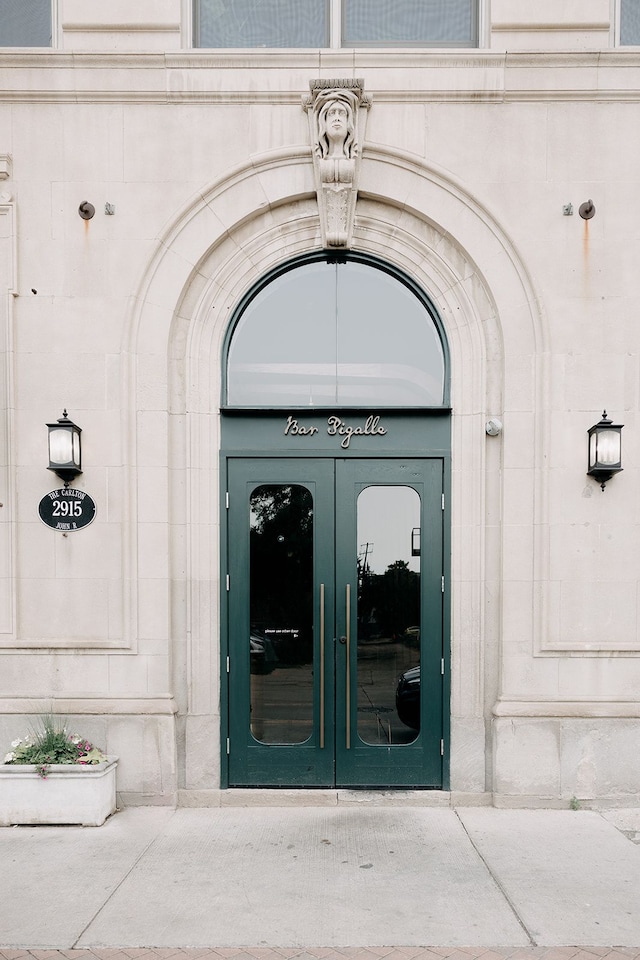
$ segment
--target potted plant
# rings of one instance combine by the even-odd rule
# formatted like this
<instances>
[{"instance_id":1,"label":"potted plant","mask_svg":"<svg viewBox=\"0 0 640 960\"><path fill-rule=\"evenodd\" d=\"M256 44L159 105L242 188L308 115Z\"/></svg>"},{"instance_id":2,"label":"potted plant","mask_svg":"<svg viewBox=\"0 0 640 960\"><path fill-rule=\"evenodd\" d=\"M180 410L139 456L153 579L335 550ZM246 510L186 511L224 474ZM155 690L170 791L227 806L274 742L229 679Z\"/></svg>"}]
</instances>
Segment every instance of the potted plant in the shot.
<instances>
[{"instance_id":1,"label":"potted plant","mask_svg":"<svg viewBox=\"0 0 640 960\"><path fill-rule=\"evenodd\" d=\"M0 766L0 825L31 824L66 824L101 825L116 808L116 758L107 756L85 738L68 733L65 722L50 716L44 716L37 729L23 738L15 740Z\"/></svg>"}]
</instances>

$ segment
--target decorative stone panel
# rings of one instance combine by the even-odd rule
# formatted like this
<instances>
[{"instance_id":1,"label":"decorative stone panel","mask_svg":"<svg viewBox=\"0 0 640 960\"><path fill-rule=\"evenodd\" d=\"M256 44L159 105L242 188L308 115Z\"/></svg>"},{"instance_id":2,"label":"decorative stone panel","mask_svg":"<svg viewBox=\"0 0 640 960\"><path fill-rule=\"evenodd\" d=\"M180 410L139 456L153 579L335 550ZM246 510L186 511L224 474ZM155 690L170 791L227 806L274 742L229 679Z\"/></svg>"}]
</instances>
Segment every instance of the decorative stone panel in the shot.
<instances>
[{"instance_id":1,"label":"decorative stone panel","mask_svg":"<svg viewBox=\"0 0 640 960\"><path fill-rule=\"evenodd\" d=\"M371 102L363 93L364 81L331 79L310 81L311 94L302 102L308 114L323 246L327 248L336 247L349 248L352 241L362 147L367 112Z\"/></svg>"}]
</instances>

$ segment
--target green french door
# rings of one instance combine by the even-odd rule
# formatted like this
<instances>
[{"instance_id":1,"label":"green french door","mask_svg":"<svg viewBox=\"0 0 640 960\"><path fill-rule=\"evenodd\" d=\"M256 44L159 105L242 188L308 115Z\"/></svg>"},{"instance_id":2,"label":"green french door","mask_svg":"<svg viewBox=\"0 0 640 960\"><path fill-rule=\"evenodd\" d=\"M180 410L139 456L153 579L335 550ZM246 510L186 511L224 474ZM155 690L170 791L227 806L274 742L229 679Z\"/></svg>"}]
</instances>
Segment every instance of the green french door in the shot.
<instances>
[{"instance_id":1,"label":"green french door","mask_svg":"<svg viewBox=\"0 0 640 960\"><path fill-rule=\"evenodd\" d=\"M228 459L227 615L228 627L228 780L230 786L443 786L443 639L443 461L439 459L361 459L355 458Z\"/></svg>"}]
</instances>

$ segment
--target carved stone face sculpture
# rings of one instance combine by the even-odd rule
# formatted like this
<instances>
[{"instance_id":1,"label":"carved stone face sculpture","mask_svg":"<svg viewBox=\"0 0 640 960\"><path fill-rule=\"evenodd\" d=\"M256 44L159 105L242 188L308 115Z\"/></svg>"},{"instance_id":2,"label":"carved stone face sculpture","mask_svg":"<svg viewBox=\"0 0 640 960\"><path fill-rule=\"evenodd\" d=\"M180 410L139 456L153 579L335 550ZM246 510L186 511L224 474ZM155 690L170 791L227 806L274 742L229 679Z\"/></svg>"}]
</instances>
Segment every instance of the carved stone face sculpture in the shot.
<instances>
[{"instance_id":1,"label":"carved stone face sculpture","mask_svg":"<svg viewBox=\"0 0 640 960\"><path fill-rule=\"evenodd\" d=\"M366 113L372 101L363 94L363 80L314 80L310 83L311 95L303 98L303 106L308 114L322 243L325 248L350 247L353 233L360 163L360 146L364 138Z\"/></svg>"},{"instance_id":2,"label":"carved stone face sculpture","mask_svg":"<svg viewBox=\"0 0 640 960\"><path fill-rule=\"evenodd\" d=\"M344 144L347 136L348 128L348 115L346 107L340 102L336 101L329 104L326 114L327 137L330 145L330 154L338 149L344 154Z\"/></svg>"},{"instance_id":3,"label":"carved stone face sculpture","mask_svg":"<svg viewBox=\"0 0 640 960\"><path fill-rule=\"evenodd\" d=\"M339 98L334 96L324 103L318 114L318 143L319 153L322 158L338 158L351 159L353 155L353 148L355 140L355 126L352 106L347 99Z\"/></svg>"}]
</instances>

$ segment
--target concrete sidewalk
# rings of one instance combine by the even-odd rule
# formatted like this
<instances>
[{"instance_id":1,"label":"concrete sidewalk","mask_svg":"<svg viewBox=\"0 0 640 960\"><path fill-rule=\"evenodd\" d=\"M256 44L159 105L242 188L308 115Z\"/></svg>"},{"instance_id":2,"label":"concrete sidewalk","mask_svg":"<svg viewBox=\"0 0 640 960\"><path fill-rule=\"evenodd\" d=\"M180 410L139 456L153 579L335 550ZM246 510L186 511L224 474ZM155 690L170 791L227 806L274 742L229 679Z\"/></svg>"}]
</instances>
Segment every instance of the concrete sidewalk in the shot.
<instances>
[{"instance_id":1,"label":"concrete sidewalk","mask_svg":"<svg viewBox=\"0 0 640 960\"><path fill-rule=\"evenodd\" d=\"M379 806L355 807L266 807L199 809L126 808L100 828L42 827L0 827L0 954L17 958L28 948L75 950L78 956L99 956L107 948L204 948L219 948L224 956L284 956L388 956L401 943L405 957L422 957L424 945L447 948L473 944L496 947L495 957L543 955L541 948L568 945L600 947L594 954L605 957L610 946L640 946L640 878L639 811L611 812ZM453 950L437 950L437 956L462 955ZM640 950L621 951L628 958Z\"/></svg>"}]
</instances>

